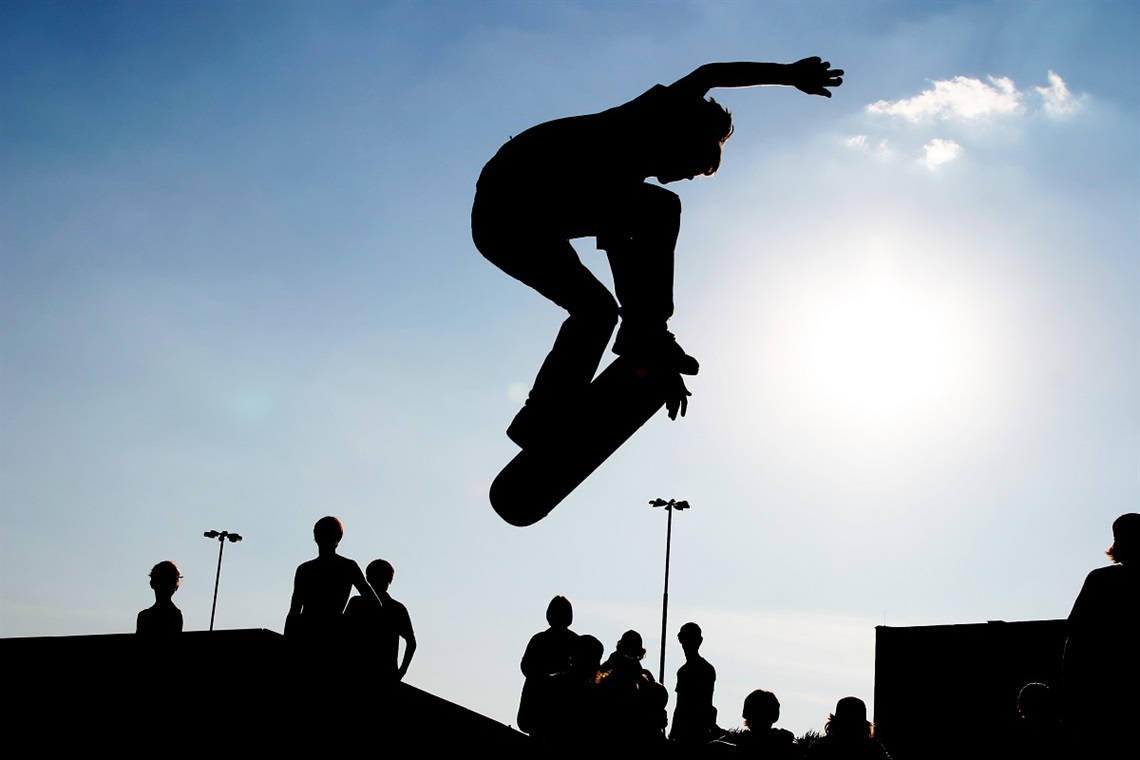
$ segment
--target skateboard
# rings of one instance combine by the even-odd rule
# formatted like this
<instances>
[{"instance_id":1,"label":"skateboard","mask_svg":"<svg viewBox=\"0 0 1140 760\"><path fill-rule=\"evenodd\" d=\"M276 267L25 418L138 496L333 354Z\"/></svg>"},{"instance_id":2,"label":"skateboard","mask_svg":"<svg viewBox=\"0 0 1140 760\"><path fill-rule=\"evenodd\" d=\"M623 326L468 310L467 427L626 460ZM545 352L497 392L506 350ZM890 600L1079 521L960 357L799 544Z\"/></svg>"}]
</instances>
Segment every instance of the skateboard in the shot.
<instances>
[{"instance_id":1,"label":"skateboard","mask_svg":"<svg viewBox=\"0 0 1140 760\"><path fill-rule=\"evenodd\" d=\"M544 442L523 449L504 468L492 483L489 494L492 507L509 524L521 527L532 525L548 514L665 405L668 395L667 382L677 374L654 369L627 357L619 356L590 384L582 411L566 429L552 433Z\"/></svg>"}]
</instances>

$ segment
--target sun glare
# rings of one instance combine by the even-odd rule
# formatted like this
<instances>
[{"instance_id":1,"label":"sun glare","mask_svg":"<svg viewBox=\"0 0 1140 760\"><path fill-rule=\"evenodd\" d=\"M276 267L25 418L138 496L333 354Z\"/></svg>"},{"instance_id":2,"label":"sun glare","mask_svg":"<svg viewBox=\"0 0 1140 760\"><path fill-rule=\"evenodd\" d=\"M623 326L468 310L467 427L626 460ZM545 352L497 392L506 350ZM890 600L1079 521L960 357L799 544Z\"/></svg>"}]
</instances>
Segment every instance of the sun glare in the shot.
<instances>
[{"instance_id":1,"label":"sun glare","mask_svg":"<svg viewBox=\"0 0 1140 760\"><path fill-rule=\"evenodd\" d=\"M905 260L874 254L824 275L803 270L787 273L785 296L765 330L771 340L762 360L763 371L780 386L786 415L833 430L843 430L858 437L903 434L905 440L916 428L957 424L974 415L974 394L986 338L977 314L961 290Z\"/></svg>"},{"instance_id":2,"label":"sun glare","mask_svg":"<svg viewBox=\"0 0 1140 760\"><path fill-rule=\"evenodd\" d=\"M888 280L879 279L836 301L816 315L814 327L807 338L808 382L821 401L828 402L872 423L876 420L885 423L944 400L953 385L956 352L949 319L932 304L918 299Z\"/></svg>"}]
</instances>

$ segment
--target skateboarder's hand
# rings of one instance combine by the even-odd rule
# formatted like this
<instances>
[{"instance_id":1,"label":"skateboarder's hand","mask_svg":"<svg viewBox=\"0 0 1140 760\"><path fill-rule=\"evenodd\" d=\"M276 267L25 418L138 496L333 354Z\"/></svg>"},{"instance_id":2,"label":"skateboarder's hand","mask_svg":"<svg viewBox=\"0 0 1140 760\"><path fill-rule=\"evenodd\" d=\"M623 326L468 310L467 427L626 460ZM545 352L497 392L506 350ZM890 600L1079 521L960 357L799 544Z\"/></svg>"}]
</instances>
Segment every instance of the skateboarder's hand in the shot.
<instances>
[{"instance_id":1,"label":"skateboarder's hand","mask_svg":"<svg viewBox=\"0 0 1140 760\"><path fill-rule=\"evenodd\" d=\"M667 383L667 395L666 406L670 420L676 420L679 412L681 418L685 416L687 409L687 399L692 393L686 387L681 375L678 373L671 376Z\"/></svg>"},{"instance_id":2,"label":"skateboarder's hand","mask_svg":"<svg viewBox=\"0 0 1140 760\"><path fill-rule=\"evenodd\" d=\"M823 96L830 98L832 93L826 88L841 86L844 71L840 69L832 69L830 64L817 56L803 59L794 63L787 65L787 84L795 87L804 93Z\"/></svg>"}]
</instances>

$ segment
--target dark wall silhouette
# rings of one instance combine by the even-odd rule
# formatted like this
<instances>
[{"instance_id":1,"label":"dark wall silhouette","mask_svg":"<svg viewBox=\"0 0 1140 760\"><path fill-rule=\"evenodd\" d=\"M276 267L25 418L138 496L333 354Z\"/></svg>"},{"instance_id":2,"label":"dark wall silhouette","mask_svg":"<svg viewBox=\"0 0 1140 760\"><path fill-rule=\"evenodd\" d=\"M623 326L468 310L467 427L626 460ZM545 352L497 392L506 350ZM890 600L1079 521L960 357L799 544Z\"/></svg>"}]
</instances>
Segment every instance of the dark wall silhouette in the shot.
<instances>
[{"instance_id":1,"label":"dark wall silhouette","mask_svg":"<svg viewBox=\"0 0 1140 760\"><path fill-rule=\"evenodd\" d=\"M330 651L319 664L340 677L314 694L310 680L298 677L299 668L315 666L282 636L267 629L185 633L158 641L134 634L0 639L0 656L5 664L6 693L14 696L5 708L4 725L15 735L31 737L37 753L112 751L130 755L168 752L189 756L294 756L303 751L320 757L355 752L384 740L386 747L419 746L428 754L467 756L477 749L490 750L495 758L538 758L527 736L488 718L402 682L377 691L358 676L350 659ZM331 714L339 719L330 724L321 721Z\"/></svg>"},{"instance_id":2,"label":"dark wall silhouette","mask_svg":"<svg viewBox=\"0 0 1140 760\"><path fill-rule=\"evenodd\" d=\"M1066 620L1049 620L912 627L876 627L874 720L877 736L896 760L938 760L944 758L982 757L978 748L1006 746L1017 725L1017 696L1024 685L1031 682L1059 684L1067 629Z\"/></svg>"}]
</instances>

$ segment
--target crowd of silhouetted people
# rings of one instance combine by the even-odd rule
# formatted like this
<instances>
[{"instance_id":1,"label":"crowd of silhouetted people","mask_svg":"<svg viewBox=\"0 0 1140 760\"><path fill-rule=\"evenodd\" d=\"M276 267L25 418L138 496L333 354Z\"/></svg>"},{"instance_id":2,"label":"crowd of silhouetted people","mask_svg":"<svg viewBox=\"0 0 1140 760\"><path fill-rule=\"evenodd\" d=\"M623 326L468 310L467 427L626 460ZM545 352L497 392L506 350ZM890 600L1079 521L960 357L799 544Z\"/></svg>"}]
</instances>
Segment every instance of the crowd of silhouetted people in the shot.
<instances>
[{"instance_id":1,"label":"crowd of silhouetted people","mask_svg":"<svg viewBox=\"0 0 1140 760\"><path fill-rule=\"evenodd\" d=\"M638 631L626 631L603 662L603 645L596 637L572 632L573 610L568 598L556 595L547 607L548 628L532 637L520 664L525 678L518 714L518 727L549 747L551 753L666 754L688 757L736 757L819 760L883 760L891 757L876 737L865 703L852 695L839 700L821 735L810 732L799 738L779 727L780 702L774 693L759 688L747 696L742 707L743 729L721 729L713 702L716 670L699 652L704 637L697 623L684 623L677 634L686 659L677 672L672 720L668 718L669 693L641 663L646 651ZM1137 694L1140 675L1140 594L1134 557L1140 533L1140 514L1129 513L1113 522L1113 542L1106 553L1113 564L1090 572L1070 614L1062 680L1059 684L1028 683L1009 699L1010 729L997 739L988 734L975 756L983 758L1116 758L1136 756L1137 741L1131 728L1140 709Z\"/></svg>"},{"instance_id":2,"label":"crowd of silhouetted people","mask_svg":"<svg viewBox=\"0 0 1140 760\"><path fill-rule=\"evenodd\" d=\"M851 695L840 699L818 735L811 731L799 738L779 727L780 702L774 693L757 688L742 705L743 729L722 729L713 700L717 671L700 653L704 633L695 622L684 623L677 635L686 660L677 672L673 713L669 719L669 693L641 663L647 651L637 630L624 632L607 658L600 639L572 631L573 608L566 596L555 596L546 609L548 628L531 637L521 661L524 683L517 718L517 727L541 744L546 755L591 753L606 756L653 752L689 757L726 757L881 760L890 756L876 738L863 701ZM1117 758L1130 756L1137 744L1130 727L1139 711L1137 685L1140 681L1140 589L1134 556L1140 537L1140 514L1129 513L1113 522L1113 542L1106 553L1113 564L1090 572L1070 612L1062 680L1059 684L1028 683L1009 705L1016 719L1002 744L979 752L978 757L1043 758ZM408 610L388 593L395 571L389 562L377 558L363 573L355 561L336 553L345 529L336 517L317 520L313 532L319 556L298 566L285 631L287 639L325 653L331 645L368 653L359 663L380 682L403 679L417 647ZM136 632L146 636L178 634L184 625L181 612L172 600L182 577L174 562L162 561L149 572L155 603L137 614ZM401 637L405 642L402 659L399 655Z\"/></svg>"},{"instance_id":3,"label":"crowd of silhouetted people","mask_svg":"<svg viewBox=\"0 0 1140 760\"><path fill-rule=\"evenodd\" d=\"M406 674L417 647L410 616L405 606L391 596L388 590L394 578L394 568L387 560L377 559L370 563L365 574L356 562L337 553L337 548L344 535L343 525L337 517L327 516L317 521L313 529L314 540L318 547L318 556L297 568L291 601L285 624L285 636L300 646L316 650L323 646L351 647L368 662L370 672L380 680L401 680ZM182 615L172 598L182 578L174 562L164 561L155 565L150 574L150 585L155 595L155 605L138 613L136 633L153 636L181 633L183 626ZM401 637L405 643L402 659L399 654ZM359 594L349 599L354 588Z\"/></svg>"},{"instance_id":4,"label":"crowd of silhouetted people","mask_svg":"<svg viewBox=\"0 0 1140 760\"><path fill-rule=\"evenodd\" d=\"M873 725L867 720L865 703L855 697L843 698L825 724L825 734L808 746L777 726L781 705L773 692L757 689L746 698L742 712L744 730L726 730L718 726L713 702L716 670L699 652L704 636L698 624L686 622L677 634L686 658L676 675L676 702L670 722L668 711L669 693L641 663L646 653L640 633L627 630L616 643L613 651L603 662L604 646L597 637L572 631L573 607L565 596L556 596L549 603L546 616L549 627L531 637L520 664L525 679L518 714L518 727L545 745L550 754L578 755L586 753L638 757L649 754L694 757L751 757L778 760L798 758L841 758L882 760L890 757L873 736Z\"/></svg>"}]
</instances>

